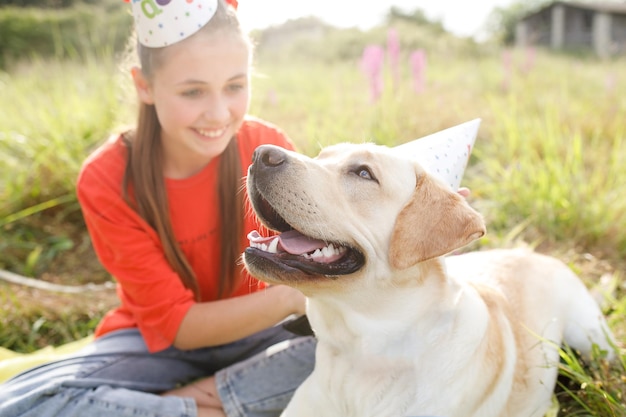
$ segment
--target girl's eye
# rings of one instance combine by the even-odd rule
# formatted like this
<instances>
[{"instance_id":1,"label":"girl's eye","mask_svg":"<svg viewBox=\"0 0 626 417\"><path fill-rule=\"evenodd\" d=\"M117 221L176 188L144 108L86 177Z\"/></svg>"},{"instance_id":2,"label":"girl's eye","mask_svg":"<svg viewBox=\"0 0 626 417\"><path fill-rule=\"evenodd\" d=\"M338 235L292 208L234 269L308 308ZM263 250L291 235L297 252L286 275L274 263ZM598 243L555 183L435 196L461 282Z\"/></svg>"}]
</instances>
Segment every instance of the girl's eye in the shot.
<instances>
[{"instance_id":1,"label":"girl's eye","mask_svg":"<svg viewBox=\"0 0 626 417\"><path fill-rule=\"evenodd\" d=\"M245 88L243 84L230 84L227 86L227 90L231 92L237 92Z\"/></svg>"},{"instance_id":2,"label":"girl's eye","mask_svg":"<svg viewBox=\"0 0 626 417\"><path fill-rule=\"evenodd\" d=\"M183 91L182 95L185 97L191 97L189 98L197 97L201 95L202 95L202 91L199 89L193 89L189 90Z\"/></svg>"}]
</instances>

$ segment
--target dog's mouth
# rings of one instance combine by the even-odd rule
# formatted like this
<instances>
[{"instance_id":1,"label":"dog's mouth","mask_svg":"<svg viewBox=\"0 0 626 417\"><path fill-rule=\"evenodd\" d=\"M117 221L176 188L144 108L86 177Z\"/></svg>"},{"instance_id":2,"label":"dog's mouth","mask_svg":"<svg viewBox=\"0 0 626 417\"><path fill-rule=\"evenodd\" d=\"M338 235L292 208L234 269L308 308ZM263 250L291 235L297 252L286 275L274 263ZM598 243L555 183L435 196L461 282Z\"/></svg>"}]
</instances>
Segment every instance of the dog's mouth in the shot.
<instances>
[{"instance_id":1,"label":"dog's mouth","mask_svg":"<svg viewBox=\"0 0 626 417\"><path fill-rule=\"evenodd\" d=\"M260 195L256 194L253 199L253 205L257 214L261 218L268 228L277 231L278 235L267 237L262 236L255 230L248 234L250 245L246 250L246 255L263 259L272 263L274 267L277 267L286 272L295 270L313 275L322 275L330 277L351 274L362 268L365 263L363 253L346 244L339 242L330 242L305 235L292 226Z\"/></svg>"}]
</instances>

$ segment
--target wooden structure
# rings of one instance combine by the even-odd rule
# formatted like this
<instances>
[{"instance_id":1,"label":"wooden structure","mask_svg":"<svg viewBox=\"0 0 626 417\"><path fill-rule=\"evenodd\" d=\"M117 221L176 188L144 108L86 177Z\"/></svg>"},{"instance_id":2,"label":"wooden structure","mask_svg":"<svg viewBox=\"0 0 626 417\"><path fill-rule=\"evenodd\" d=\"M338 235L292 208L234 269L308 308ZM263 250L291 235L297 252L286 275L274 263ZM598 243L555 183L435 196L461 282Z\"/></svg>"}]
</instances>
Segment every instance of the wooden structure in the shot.
<instances>
[{"instance_id":1,"label":"wooden structure","mask_svg":"<svg viewBox=\"0 0 626 417\"><path fill-rule=\"evenodd\" d=\"M587 3L563 1L556 1L528 15L517 22L515 37L517 46L528 46L532 45L549 47L556 50L570 50L574 51L593 50L600 57L604 58L620 54L626 54L626 2L599 2Z\"/></svg>"}]
</instances>

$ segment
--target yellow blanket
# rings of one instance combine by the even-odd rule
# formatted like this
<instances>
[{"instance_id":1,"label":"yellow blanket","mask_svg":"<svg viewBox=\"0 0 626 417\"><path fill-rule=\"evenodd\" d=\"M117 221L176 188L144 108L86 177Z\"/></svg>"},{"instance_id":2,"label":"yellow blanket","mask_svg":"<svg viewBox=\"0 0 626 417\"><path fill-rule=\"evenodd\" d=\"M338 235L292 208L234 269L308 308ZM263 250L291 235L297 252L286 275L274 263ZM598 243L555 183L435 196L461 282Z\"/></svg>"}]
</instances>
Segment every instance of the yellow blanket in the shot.
<instances>
[{"instance_id":1,"label":"yellow blanket","mask_svg":"<svg viewBox=\"0 0 626 417\"><path fill-rule=\"evenodd\" d=\"M0 347L0 383L5 381L21 372L33 367L62 358L64 356L74 353L89 343L93 340L93 336L89 336L79 340L57 347L50 346L28 354L17 353L4 348Z\"/></svg>"}]
</instances>

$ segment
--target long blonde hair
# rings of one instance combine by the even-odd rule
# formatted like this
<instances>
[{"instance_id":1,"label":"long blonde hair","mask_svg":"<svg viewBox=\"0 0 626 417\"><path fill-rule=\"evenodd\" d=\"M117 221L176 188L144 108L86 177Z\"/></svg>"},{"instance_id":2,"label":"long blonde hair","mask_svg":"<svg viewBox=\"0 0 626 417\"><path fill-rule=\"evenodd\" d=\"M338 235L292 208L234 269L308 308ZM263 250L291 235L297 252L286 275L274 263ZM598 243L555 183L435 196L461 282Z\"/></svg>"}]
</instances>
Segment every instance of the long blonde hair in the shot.
<instances>
[{"instance_id":1,"label":"long blonde hair","mask_svg":"<svg viewBox=\"0 0 626 417\"><path fill-rule=\"evenodd\" d=\"M163 151L161 143L161 128L154 105L141 102L139 109L136 129L125 133L122 138L129 149L123 182L123 197L158 234L168 263L176 271L185 287L193 292L196 300L200 300L200 293L196 275L177 242L169 214L169 208L163 172ZM218 296L226 296L233 291L239 269L238 262L241 250L241 239L243 231L243 197L240 191L242 187L242 170L236 137L234 137L220 156L218 193L221 225L221 254ZM217 30L230 30L243 38L251 49L250 43L240 26L234 11L227 7L223 0L219 0L217 11L208 23L193 36ZM165 48L148 48L136 42L136 46L140 66L145 77L150 80L163 61Z\"/></svg>"}]
</instances>

